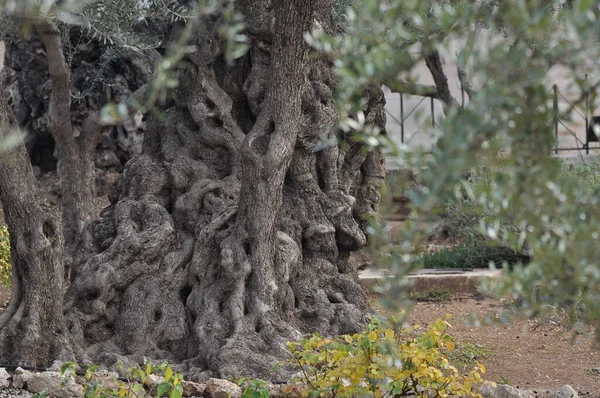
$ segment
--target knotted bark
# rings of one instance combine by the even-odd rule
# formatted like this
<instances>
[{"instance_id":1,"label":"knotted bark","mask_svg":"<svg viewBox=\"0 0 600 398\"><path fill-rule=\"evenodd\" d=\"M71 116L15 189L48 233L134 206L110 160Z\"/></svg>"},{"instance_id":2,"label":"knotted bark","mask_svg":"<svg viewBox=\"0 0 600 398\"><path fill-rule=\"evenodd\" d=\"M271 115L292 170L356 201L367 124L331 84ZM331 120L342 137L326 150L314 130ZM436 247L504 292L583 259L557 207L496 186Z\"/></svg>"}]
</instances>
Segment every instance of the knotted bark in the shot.
<instances>
[{"instance_id":1,"label":"knotted bark","mask_svg":"<svg viewBox=\"0 0 600 398\"><path fill-rule=\"evenodd\" d=\"M186 56L172 102L160 109L162 115L148 121L142 155L129 161L110 193L111 205L85 231L84 243L77 258L76 276L67 296L67 319L74 345L84 348L82 358L107 364L127 358L140 362L145 357L166 359L183 365L189 373L208 371L223 376L259 376L272 378L268 368L288 355L284 343L316 330L327 335L359 331L368 302L349 260L350 253L368 244L364 217L375 213L384 176L384 157L379 149L370 149L340 133L332 145L319 149L324 141L335 136L336 113L333 101L334 79L331 59L310 56L302 35L317 21L328 30L332 25L330 0L298 0L279 2L243 0L236 4L244 14L252 47L248 54L229 67L224 61L222 40L218 37L219 17L207 18L193 42L196 51ZM384 95L377 87L367 90L367 121L385 128Z\"/></svg>"},{"instance_id":2,"label":"knotted bark","mask_svg":"<svg viewBox=\"0 0 600 398\"><path fill-rule=\"evenodd\" d=\"M72 360L74 356L69 342L63 309L64 289L63 238L59 217L54 210L46 205L37 188L32 169L24 144L22 143L0 155L0 199L2 203L5 220L10 232L11 254L13 262L12 292L9 306L0 316L0 363L49 366L53 360ZM14 116L1 89L0 92L0 140L4 139L14 129L18 129Z\"/></svg>"}]
</instances>

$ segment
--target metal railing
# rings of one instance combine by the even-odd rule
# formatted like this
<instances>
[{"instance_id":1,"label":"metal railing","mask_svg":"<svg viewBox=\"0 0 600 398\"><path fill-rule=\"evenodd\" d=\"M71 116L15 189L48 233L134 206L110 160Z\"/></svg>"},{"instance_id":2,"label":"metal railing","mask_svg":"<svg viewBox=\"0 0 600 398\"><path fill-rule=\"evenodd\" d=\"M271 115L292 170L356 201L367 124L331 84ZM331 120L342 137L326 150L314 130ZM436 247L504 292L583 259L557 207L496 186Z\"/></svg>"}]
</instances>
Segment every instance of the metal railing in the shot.
<instances>
[{"instance_id":1,"label":"metal railing","mask_svg":"<svg viewBox=\"0 0 600 398\"><path fill-rule=\"evenodd\" d=\"M600 146L592 147L589 145L593 142L598 142L598 137L594 130L594 126L592 114L597 109L596 105L592 108L590 104L590 92L589 85L584 89L583 96L583 109L578 109L577 105L565 97L559 90L556 84L553 87L553 118L554 132L556 143L554 150L556 155L560 151L585 150L586 154L590 154L590 150L599 150ZM583 142L577 135L560 117L559 100L564 101L569 107L567 113L571 114L579 118L579 120L584 122L585 130L585 138ZM562 126L575 140L575 147L560 147L559 126ZM588 81L588 74L583 78Z\"/></svg>"},{"instance_id":2,"label":"metal railing","mask_svg":"<svg viewBox=\"0 0 600 398\"><path fill-rule=\"evenodd\" d=\"M594 129L595 124L600 128L600 117L591 117L597 107L590 104L591 90L585 89L582 98L582 105L575 104L573 100L570 100L561 93L556 83L552 88L553 92L552 121L556 143L553 150L556 155L561 151L584 151L587 155L592 150L600 150L600 144ZM400 144L410 145L414 138L424 132L429 134L431 147L435 146L437 132L443 132L436 120L435 99L430 97L422 97L411 109L406 109L406 95L398 93L399 97L399 114L395 115L387 109L388 116L400 127ZM417 126L414 131L409 131L408 125L414 125L410 119L414 117L415 111L421 106L429 100L428 115L424 119L416 122ZM574 145L562 146L559 131L561 130L571 135L575 141ZM568 104L568 109L562 114L568 114L576 119L568 121L561 118L560 104ZM584 135L578 134L574 130L573 124L578 124L577 121L584 123L585 128ZM465 107L465 91L461 89L461 106ZM590 146L593 142L598 142L598 146ZM429 131L424 131L424 127L429 127ZM586 74L585 79L589 79Z\"/></svg>"}]
</instances>

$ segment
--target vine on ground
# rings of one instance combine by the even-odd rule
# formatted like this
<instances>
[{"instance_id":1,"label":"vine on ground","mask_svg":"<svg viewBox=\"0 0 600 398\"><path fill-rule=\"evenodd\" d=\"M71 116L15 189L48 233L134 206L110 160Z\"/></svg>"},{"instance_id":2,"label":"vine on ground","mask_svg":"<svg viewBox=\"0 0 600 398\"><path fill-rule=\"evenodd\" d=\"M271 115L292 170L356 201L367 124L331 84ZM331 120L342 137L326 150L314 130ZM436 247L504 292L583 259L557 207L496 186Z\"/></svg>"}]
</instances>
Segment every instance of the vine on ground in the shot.
<instances>
[{"instance_id":1,"label":"vine on ground","mask_svg":"<svg viewBox=\"0 0 600 398\"><path fill-rule=\"evenodd\" d=\"M370 396L381 397L397 397L409 395L420 397L436 397L443 398L451 396L468 397L481 397L471 388L474 384L483 382L481 374L485 373L485 366L477 362L468 375L461 375L457 369L449 363L447 354L453 351L455 346L453 337L446 333L449 324L449 315L446 320L439 319L431 324L425 332L419 334L416 327L400 327L398 322L385 323L375 320L371 322L367 330L360 334L346 335L333 339L327 339L318 334L313 334L310 338L287 344L293 357L290 361L299 367L303 377L295 381L304 381L307 385L305 396L321 396L330 394L336 397Z\"/></svg>"}]
</instances>

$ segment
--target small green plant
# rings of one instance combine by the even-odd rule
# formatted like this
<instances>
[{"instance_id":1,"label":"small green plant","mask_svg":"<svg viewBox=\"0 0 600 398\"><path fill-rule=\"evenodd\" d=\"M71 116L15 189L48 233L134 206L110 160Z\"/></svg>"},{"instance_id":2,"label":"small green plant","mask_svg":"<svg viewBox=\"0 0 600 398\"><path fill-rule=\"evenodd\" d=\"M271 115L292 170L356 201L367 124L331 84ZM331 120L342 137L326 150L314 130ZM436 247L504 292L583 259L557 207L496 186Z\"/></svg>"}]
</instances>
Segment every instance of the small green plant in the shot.
<instances>
[{"instance_id":1,"label":"small green plant","mask_svg":"<svg viewBox=\"0 0 600 398\"><path fill-rule=\"evenodd\" d=\"M152 389L156 398L164 397L175 398L181 398L183 394L182 375L174 372L171 366L166 362L156 365L146 362L144 368L131 368L124 372L126 375L125 380L115 379L108 385L101 383L101 376L98 371L100 369L95 365L89 366L86 370L83 383L84 390L83 395L86 398L106 398L110 397L119 398L137 398L146 395L144 385L149 375L155 375L161 376L160 382ZM71 375L75 375L75 371L77 364L73 362L67 362L61 366L61 373L64 377L63 382L66 382Z\"/></svg>"},{"instance_id":2,"label":"small green plant","mask_svg":"<svg viewBox=\"0 0 600 398\"><path fill-rule=\"evenodd\" d=\"M43 390L38 393L32 395L32 398L47 398L47 393Z\"/></svg>"},{"instance_id":3,"label":"small green plant","mask_svg":"<svg viewBox=\"0 0 600 398\"><path fill-rule=\"evenodd\" d=\"M446 289L441 288L436 286L432 288L425 291L415 291L410 293L409 296L410 299L416 301L444 302L444 301L448 300L451 295L451 291Z\"/></svg>"},{"instance_id":4,"label":"small green plant","mask_svg":"<svg viewBox=\"0 0 600 398\"><path fill-rule=\"evenodd\" d=\"M471 371L465 375L461 375L455 367L450 364L447 354L455 349L454 339L445 332L449 326L447 320L439 319L431 324L425 332L419 334L411 327L400 327L374 320L365 332L358 334L341 336L335 339L325 339L317 333L302 341L287 343L292 355L291 362L297 366L303 375L302 380L309 386L303 395L314 397L328 395L339 397L371 396L378 397L399 397L408 395L444 398L451 396L468 397L481 397L471 389L474 384L482 382L481 374L485 373L485 367L477 362Z\"/></svg>"},{"instance_id":5,"label":"small green plant","mask_svg":"<svg viewBox=\"0 0 600 398\"><path fill-rule=\"evenodd\" d=\"M2 226L0 229L0 285L8 288L11 287L12 281L12 269L10 247L9 233L6 226Z\"/></svg>"},{"instance_id":6,"label":"small green plant","mask_svg":"<svg viewBox=\"0 0 600 398\"><path fill-rule=\"evenodd\" d=\"M509 379L503 376L500 376L500 381L497 382L497 384L502 384L509 385L511 384Z\"/></svg>"},{"instance_id":7,"label":"small green plant","mask_svg":"<svg viewBox=\"0 0 600 398\"><path fill-rule=\"evenodd\" d=\"M454 351L448 354L450 360L457 365L458 369L466 369L476 365L481 360L488 356L490 352L489 348L484 345L478 344L474 344L467 342L456 343L456 347Z\"/></svg>"},{"instance_id":8,"label":"small green plant","mask_svg":"<svg viewBox=\"0 0 600 398\"><path fill-rule=\"evenodd\" d=\"M245 378L241 378L236 381L238 385L242 386L246 383L246 387L243 393L242 398L270 398L270 393L268 387L268 383L262 380L257 379L253 379L249 380Z\"/></svg>"}]
</instances>

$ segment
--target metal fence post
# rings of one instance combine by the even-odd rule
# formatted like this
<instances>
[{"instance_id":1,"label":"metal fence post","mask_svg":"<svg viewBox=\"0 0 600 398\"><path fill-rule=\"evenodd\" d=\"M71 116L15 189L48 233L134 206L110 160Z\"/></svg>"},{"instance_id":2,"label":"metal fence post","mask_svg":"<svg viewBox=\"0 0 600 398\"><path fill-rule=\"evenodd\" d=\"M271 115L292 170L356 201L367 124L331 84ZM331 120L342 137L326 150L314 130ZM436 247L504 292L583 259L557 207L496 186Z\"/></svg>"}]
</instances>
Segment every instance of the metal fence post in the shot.
<instances>
[{"instance_id":1,"label":"metal fence post","mask_svg":"<svg viewBox=\"0 0 600 398\"><path fill-rule=\"evenodd\" d=\"M555 139L556 143L555 150L555 154L558 154L559 143L558 132L558 126L559 122L558 115L559 110L558 109L558 88L556 84L554 84L553 87L553 113L554 121Z\"/></svg>"},{"instance_id":2,"label":"metal fence post","mask_svg":"<svg viewBox=\"0 0 600 398\"><path fill-rule=\"evenodd\" d=\"M435 121L434 102L434 98L432 97L430 98L431 104L431 116L432 120L431 139L431 150L433 151L435 136L435 129L436 125Z\"/></svg>"},{"instance_id":3,"label":"metal fence post","mask_svg":"<svg viewBox=\"0 0 600 398\"><path fill-rule=\"evenodd\" d=\"M404 106L403 95L404 94L400 93L400 119L401 139L401 143L404 144L405 136L404 116Z\"/></svg>"},{"instance_id":4,"label":"metal fence post","mask_svg":"<svg viewBox=\"0 0 600 398\"><path fill-rule=\"evenodd\" d=\"M589 91L588 74L585 74L585 126L586 142L585 146L586 150L586 154L589 154L589 138L588 134L589 122Z\"/></svg>"}]
</instances>

